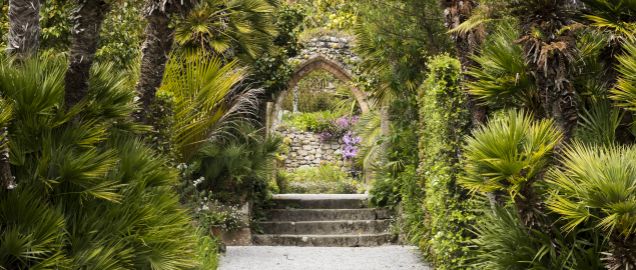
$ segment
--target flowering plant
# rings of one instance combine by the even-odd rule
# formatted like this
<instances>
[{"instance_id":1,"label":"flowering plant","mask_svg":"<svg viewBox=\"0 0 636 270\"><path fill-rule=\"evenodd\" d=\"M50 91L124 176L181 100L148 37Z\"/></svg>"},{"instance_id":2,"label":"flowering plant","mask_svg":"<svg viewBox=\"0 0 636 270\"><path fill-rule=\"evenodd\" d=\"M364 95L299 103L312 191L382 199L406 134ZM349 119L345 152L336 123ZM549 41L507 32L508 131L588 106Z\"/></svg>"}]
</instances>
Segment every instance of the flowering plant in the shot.
<instances>
[{"instance_id":1,"label":"flowering plant","mask_svg":"<svg viewBox=\"0 0 636 270\"><path fill-rule=\"evenodd\" d=\"M355 135L355 133L351 131L349 131L345 133L345 134L342 138L343 144L344 142L343 151L343 157L346 159L351 159L355 157L357 155L358 151L358 145L361 141L360 137Z\"/></svg>"}]
</instances>

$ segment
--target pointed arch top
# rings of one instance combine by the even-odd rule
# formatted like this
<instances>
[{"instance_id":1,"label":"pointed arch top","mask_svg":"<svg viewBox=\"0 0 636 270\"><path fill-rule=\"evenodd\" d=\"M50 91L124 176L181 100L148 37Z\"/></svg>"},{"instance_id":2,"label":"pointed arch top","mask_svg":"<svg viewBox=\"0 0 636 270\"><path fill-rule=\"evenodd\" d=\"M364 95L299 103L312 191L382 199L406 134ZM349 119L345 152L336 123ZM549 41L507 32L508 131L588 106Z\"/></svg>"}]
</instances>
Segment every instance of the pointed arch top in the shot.
<instances>
[{"instance_id":1,"label":"pointed arch top","mask_svg":"<svg viewBox=\"0 0 636 270\"><path fill-rule=\"evenodd\" d=\"M294 72L288 84L287 91L294 88L303 78L312 72L318 70L323 70L328 72L334 76L337 79L348 84L350 89L360 108L363 113L369 112L370 108L368 103L366 94L353 84L353 77L350 72L338 63L327 58L321 55L317 55L312 57L299 65ZM284 95L280 95L276 103L281 103Z\"/></svg>"}]
</instances>

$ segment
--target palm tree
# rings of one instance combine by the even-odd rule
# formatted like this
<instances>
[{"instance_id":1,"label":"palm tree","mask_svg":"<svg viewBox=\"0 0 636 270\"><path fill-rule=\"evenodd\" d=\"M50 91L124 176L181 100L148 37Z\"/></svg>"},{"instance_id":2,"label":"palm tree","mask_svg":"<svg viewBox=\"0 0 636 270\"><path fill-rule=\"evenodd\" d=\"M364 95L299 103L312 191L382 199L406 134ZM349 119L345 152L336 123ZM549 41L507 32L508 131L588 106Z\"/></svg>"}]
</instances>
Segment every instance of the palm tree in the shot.
<instances>
[{"instance_id":1,"label":"palm tree","mask_svg":"<svg viewBox=\"0 0 636 270\"><path fill-rule=\"evenodd\" d=\"M546 119L534 122L532 115L522 112L510 111L490 121L484 126L476 129L467 140L467 146L464 151L466 175L460 179L459 183L473 192L502 192L510 197L514 201L520 217L524 224L532 228L545 225L541 218L543 206L541 199L537 196L534 184L541 178L541 173L549 163L555 147L561 140L563 135L551 120Z\"/></svg>"},{"instance_id":2,"label":"palm tree","mask_svg":"<svg viewBox=\"0 0 636 270\"><path fill-rule=\"evenodd\" d=\"M179 203L173 188L178 182L178 173L167 165L167 161L132 135L139 130L129 117L134 108L134 93L126 84L128 74L105 64L94 65L91 71L89 89L84 101L90 106L75 106L73 110L64 110L64 82L66 67L63 59L49 58L24 60L18 66L7 60L0 62L0 90L12 104L12 123L9 127L11 132L12 170L21 183L11 191L0 189L0 254L0 268L13 269L191 269L196 266L194 250L196 241L190 218ZM82 116L78 122L76 115Z\"/></svg>"},{"instance_id":3,"label":"palm tree","mask_svg":"<svg viewBox=\"0 0 636 270\"><path fill-rule=\"evenodd\" d=\"M144 31L145 38L141 50L142 52L140 70L140 77L136 88L141 104L141 111L135 112L135 117L142 122L148 122L148 115L151 111L150 106L154 101L157 90L161 85L164 74L166 63L171 50L174 38L174 28L170 26L171 22L171 16L187 14L194 3L194 0L181 1L177 0L161 1L163 0L147 0L144 10L144 15L148 23Z\"/></svg>"},{"instance_id":4,"label":"palm tree","mask_svg":"<svg viewBox=\"0 0 636 270\"><path fill-rule=\"evenodd\" d=\"M258 97L262 90L245 89L241 84L247 75L246 70L239 67L236 61L224 64L222 60L205 52L199 52L195 54L181 53L173 54L166 67L165 75L159 93L172 97L174 116L174 125L172 129L172 139L179 154L181 162L188 162L208 140L217 137L227 135L229 129L235 128L237 123L248 122L254 118L257 109Z\"/></svg>"},{"instance_id":5,"label":"palm tree","mask_svg":"<svg viewBox=\"0 0 636 270\"><path fill-rule=\"evenodd\" d=\"M578 98L573 85L573 79L570 73L571 65L576 55L575 37L571 29L573 12L574 7L569 0L511 0L509 4L513 15L518 18L522 30L521 37L518 41L523 46L524 58L531 72L535 77L536 85L543 109L548 117L552 117L564 133L564 137L567 141L573 136L578 117Z\"/></svg>"},{"instance_id":6,"label":"palm tree","mask_svg":"<svg viewBox=\"0 0 636 270\"><path fill-rule=\"evenodd\" d=\"M40 34L39 14L40 10L40 1L36 0L9 0L9 25L8 46L7 50L10 55L14 55L21 59L23 59L37 52L39 46Z\"/></svg>"},{"instance_id":7,"label":"palm tree","mask_svg":"<svg viewBox=\"0 0 636 270\"><path fill-rule=\"evenodd\" d=\"M566 223L563 229L568 232L578 227L592 226L596 229L603 231L610 241L610 248L605 261L606 267L613 270L624 269L636 269L636 214L636 159L636 149L632 146L628 147L612 146L604 147L585 145L577 143L565 151L561 169L552 169L547 175L547 180L553 186L555 191L548 201L549 208L562 216Z\"/></svg>"},{"instance_id":8,"label":"palm tree","mask_svg":"<svg viewBox=\"0 0 636 270\"><path fill-rule=\"evenodd\" d=\"M229 60L235 57L247 62L252 62L259 56L272 48L273 39L277 33L273 16L275 9L267 0L204 0L197 4L189 14L177 22L175 33L175 39L178 44L187 48L201 49L212 52Z\"/></svg>"},{"instance_id":9,"label":"palm tree","mask_svg":"<svg viewBox=\"0 0 636 270\"><path fill-rule=\"evenodd\" d=\"M72 40L69 55L69 67L66 74L65 81L65 107L70 108L76 104L86 96L89 88L88 83L91 65L92 66L99 41L99 34L101 29L101 25L110 7L108 3L103 0L80 0L76 9L73 15L74 24L71 36Z\"/></svg>"},{"instance_id":10,"label":"palm tree","mask_svg":"<svg viewBox=\"0 0 636 270\"><path fill-rule=\"evenodd\" d=\"M8 125L12 115L12 107L10 103L3 99L0 99L0 166L0 188L12 189L15 188L15 182L13 176L11 172L10 164L9 147L9 138Z\"/></svg>"},{"instance_id":11,"label":"palm tree","mask_svg":"<svg viewBox=\"0 0 636 270\"><path fill-rule=\"evenodd\" d=\"M9 26L10 26L7 45L7 50L8 54L13 56L20 60L24 60L37 52L39 46L40 30L39 18L40 6L40 1L36 0L11 0L9 3ZM11 170L9 159L9 135L7 126L10 118L10 103L6 102L2 100L1 104L0 135L0 186L11 190L15 185Z\"/></svg>"},{"instance_id":12,"label":"palm tree","mask_svg":"<svg viewBox=\"0 0 636 270\"><path fill-rule=\"evenodd\" d=\"M445 21L446 27L450 29L452 37L455 43L456 54L462 66L463 78L464 82L470 82L474 80L470 74L465 72L471 67L476 65L475 61L470 57L477 53L477 48L482 44L485 37L485 30L483 26L478 26L466 31L452 31L470 18L474 9L477 8L477 2L473 0L444 0L443 4L445 8ZM471 96L469 96L468 104L472 117L472 125L482 124L486 118L486 108L480 104Z\"/></svg>"}]
</instances>

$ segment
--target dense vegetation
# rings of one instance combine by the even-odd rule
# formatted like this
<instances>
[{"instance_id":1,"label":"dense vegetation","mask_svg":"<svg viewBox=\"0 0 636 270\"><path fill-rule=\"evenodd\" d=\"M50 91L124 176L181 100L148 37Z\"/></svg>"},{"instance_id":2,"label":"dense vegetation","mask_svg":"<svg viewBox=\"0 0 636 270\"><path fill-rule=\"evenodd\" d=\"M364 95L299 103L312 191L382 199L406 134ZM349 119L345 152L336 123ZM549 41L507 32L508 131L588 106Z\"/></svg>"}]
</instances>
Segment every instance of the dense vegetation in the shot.
<instances>
[{"instance_id":1,"label":"dense vegetation","mask_svg":"<svg viewBox=\"0 0 636 270\"><path fill-rule=\"evenodd\" d=\"M252 218L258 219L272 192L325 193L358 193L370 191L372 205L394 209L401 242L415 244L437 269L636 269L636 0L356 0L312 0L290 1L260 0L133 0L111 1L1 0L0 32L4 49L0 56L0 269L215 269L221 245L216 230L232 231L252 226L243 206L254 205ZM299 82L300 93L286 90L303 42L324 35L355 36L354 50L360 60L353 66L353 82L340 82L326 72L313 72ZM341 163L281 170L291 141L266 133L266 103L272 101L284 94L282 127L321 135L322 139L342 142ZM366 92L372 111L364 114L350 92L350 83Z\"/></svg>"}]
</instances>

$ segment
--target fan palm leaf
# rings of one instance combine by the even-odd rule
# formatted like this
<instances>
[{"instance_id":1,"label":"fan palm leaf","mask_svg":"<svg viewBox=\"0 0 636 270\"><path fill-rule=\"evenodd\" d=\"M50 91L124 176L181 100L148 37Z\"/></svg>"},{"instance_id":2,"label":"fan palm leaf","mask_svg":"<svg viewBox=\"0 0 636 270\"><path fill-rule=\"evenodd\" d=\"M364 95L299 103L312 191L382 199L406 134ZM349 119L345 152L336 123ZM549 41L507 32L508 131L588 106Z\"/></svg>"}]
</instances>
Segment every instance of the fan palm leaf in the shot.
<instances>
[{"instance_id":1,"label":"fan palm leaf","mask_svg":"<svg viewBox=\"0 0 636 270\"><path fill-rule=\"evenodd\" d=\"M173 140L184 161L187 161L194 156L203 143L212 136L226 133L226 128L234 126L238 121L250 118L257 108L257 96L261 90L243 90L241 83L246 77L246 70L239 67L235 61L224 65L220 59L201 52L190 54L178 54L173 56L167 65L163 84L159 92L171 95L174 103L174 123Z\"/></svg>"},{"instance_id":2,"label":"fan palm leaf","mask_svg":"<svg viewBox=\"0 0 636 270\"><path fill-rule=\"evenodd\" d=\"M513 198L524 186L530 183L534 178L546 165L555 147L559 143L563 136L551 120L534 121L532 115L522 112L509 111L497 117L473 132L472 136L468 138L465 152L466 168L465 166L466 175L460 179L459 183L474 192L508 191Z\"/></svg>"},{"instance_id":3,"label":"fan palm leaf","mask_svg":"<svg viewBox=\"0 0 636 270\"><path fill-rule=\"evenodd\" d=\"M549 171L546 178L554 190L547 203L551 210L561 215L562 219L566 222L562 229L569 232L588 224L605 233L612 244L611 249L607 254L606 266L610 269L633 269L636 265L636 246L633 241L636 237L636 148L624 146L610 146L602 147L577 143L565 150L562 168L556 168Z\"/></svg>"}]
</instances>

